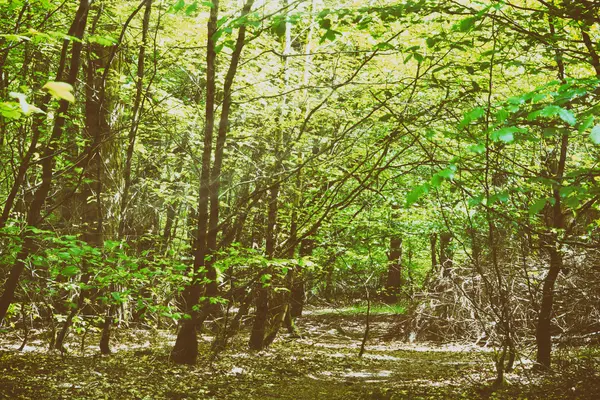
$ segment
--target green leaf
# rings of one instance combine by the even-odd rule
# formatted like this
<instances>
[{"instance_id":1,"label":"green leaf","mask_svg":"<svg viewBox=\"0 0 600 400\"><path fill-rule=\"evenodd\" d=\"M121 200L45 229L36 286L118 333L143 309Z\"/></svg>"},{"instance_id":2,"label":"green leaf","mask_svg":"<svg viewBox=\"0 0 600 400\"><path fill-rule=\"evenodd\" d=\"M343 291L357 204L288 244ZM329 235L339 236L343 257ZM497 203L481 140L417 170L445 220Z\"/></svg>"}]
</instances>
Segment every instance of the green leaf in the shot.
<instances>
[{"instance_id":1,"label":"green leaf","mask_svg":"<svg viewBox=\"0 0 600 400\"><path fill-rule=\"evenodd\" d=\"M508 103L512 104L513 105L520 105L524 103L525 103L526 99L524 95L520 95L522 96L515 96L508 99Z\"/></svg>"},{"instance_id":2,"label":"green leaf","mask_svg":"<svg viewBox=\"0 0 600 400\"><path fill-rule=\"evenodd\" d=\"M326 40L333 41L335 40L337 35L341 35L341 33L330 29L328 30L327 30L325 34L321 37L320 42L321 43L325 42Z\"/></svg>"},{"instance_id":3,"label":"green leaf","mask_svg":"<svg viewBox=\"0 0 600 400\"><path fill-rule=\"evenodd\" d=\"M572 126L576 124L576 119L573 113L569 110L563 108L556 105L548 105L538 113L539 112L532 113L535 117L539 116L546 117L551 117L557 115L565 122Z\"/></svg>"},{"instance_id":4,"label":"green leaf","mask_svg":"<svg viewBox=\"0 0 600 400\"><path fill-rule=\"evenodd\" d=\"M177 12L184 8L185 6L185 1L183 0L179 0L172 6L172 10L176 12Z\"/></svg>"},{"instance_id":5,"label":"green leaf","mask_svg":"<svg viewBox=\"0 0 600 400\"><path fill-rule=\"evenodd\" d=\"M559 191L561 197L568 197L570 194L575 193L576 193L582 190L582 188L578 186L564 186L560 188Z\"/></svg>"},{"instance_id":6,"label":"green leaf","mask_svg":"<svg viewBox=\"0 0 600 400\"><path fill-rule=\"evenodd\" d=\"M108 47L112 46L117 43L117 40L109 36L92 35L87 38L88 43L96 43L102 46Z\"/></svg>"},{"instance_id":7,"label":"green leaf","mask_svg":"<svg viewBox=\"0 0 600 400\"><path fill-rule=\"evenodd\" d=\"M543 100L547 97L547 93L537 93L531 98L531 102L533 103L537 103L542 101Z\"/></svg>"},{"instance_id":8,"label":"green leaf","mask_svg":"<svg viewBox=\"0 0 600 400\"><path fill-rule=\"evenodd\" d=\"M426 43L429 48L431 48L435 46L439 41L439 39L431 37L430 37L426 39Z\"/></svg>"},{"instance_id":9,"label":"green leaf","mask_svg":"<svg viewBox=\"0 0 600 400\"><path fill-rule=\"evenodd\" d=\"M328 18L326 18L320 21L319 22L320 27L326 30L330 30L332 25L331 20Z\"/></svg>"},{"instance_id":10,"label":"green leaf","mask_svg":"<svg viewBox=\"0 0 600 400\"><path fill-rule=\"evenodd\" d=\"M456 168L456 166L452 165L450 167L440 171L436 174L443 178L451 180L453 179L455 174Z\"/></svg>"},{"instance_id":11,"label":"green leaf","mask_svg":"<svg viewBox=\"0 0 600 400\"><path fill-rule=\"evenodd\" d=\"M19 110L19 106L17 103L11 102L0 102L0 115L7 119L18 119L22 116L22 112Z\"/></svg>"},{"instance_id":12,"label":"green leaf","mask_svg":"<svg viewBox=\"0 0 600 400\"><path fill-rule=\"evenodd\" d=\"M590 140L596 145L600 145L600 125L596 125L592 130L590 136Z\"/></svg>"},{"instance_id":13,"label":"green leaf","mask_svg":"<svg viewBox=\"0 0 600 400\"><path fill-rule=\"evenodd\" d=\"M471 197L468 201L469 206L473 207L478 205L481 204L484 198L484 196L482 195L478 195L480 196Z\"/></svg>"},{"instance_id":14,"label":"green leaf","mask_svg":"<svg viewBox=\"0 0 600 400\"><path fill-rule=\"evenodd\" d=\"M486 114L486 110L482 107L478 107L469 112L464 114L463 120L461 122L459 126L459 128L463 128L470 124L472 122L482 117Z\"/></svg>"},{"instance_id":15,"label":"green leaf","mask_svg":"<svg viewBox=\"0 0 600 400\"><path fill-rule=\"evenodd\" d=\"M542 110L535 110L537 111L530 112L527 116L527 120L529 121L533 121L537 119L542 113Z\"/></svg>"},{"instance_id":16,"label":"green leaf","mask_svg":"<svg viewBox=\"0 0 600 400\"><path fill-rule=\"evenodd\" d=\"M486 149L486 148L484 144L477 144L468 147L468 151L473 153L480 154L484 153Z\"/></svg>"},{"instance_id":17,"label":"green leaf","mask_svg":"<svg viewBox=\"0 0 600 400\"><path fill-rule=\"evenodd\" d=\"M73 89L72 85L64 82L51 82L46 83L43 87L43 89L46 89L53 97L73 103L75 99L72 93Z\"/></svg>"},{"instance_id":18,"label":"green leaf","mask_svg":"<svg viewBox=\"0 0 600 400\"><path fill-rule=\"evenodd\" d=\"M500 109L496 114L496 120L500 123L504 123L507 119L509 115L509 112L505 109Z\"/></svg>"},{"instance_id":19,"label":"green leaf","mask_svg":"<svg viewBox=\"0 0 600 400\"><path fill-rule=\"evenodd\" d=\"M475 144L471 146L467 147L467 150L472 153L479 154L485 153L485 145L480 143L479 144Z\"/></svg>"},{"instance_id":20,"label":"green leaf","mask_svg":"<svg viewBox=\"0 0 600 400\"><path fill-rule=\"evenodd\" d=\"M511 143L514 139L514 133L519 132L524 132L525 130L524 128L512 127L504 127L491 133L490 138L494 141L501 141L507 143Z\"/></svg>"},{"instance_id":21,"label":"green leaf","mask_svg":"<svg viewBox=\"0 0 600 400\"><path fill-rule=\"evenodd\" d=\"M61 270L60 274L64 276L69 277L73 276L79 273L81 271L80 270L77 266L71 265L66 267Z\"/></svg>"},{"instance_id":22,"label":"green leaf","mask_svg":"<svg viewBox=\"0 0 600 400\"><path fill-rule=\"evenodd\" d=\"M411 192L408 193L406 200L407 207L409 207L420 199L423 195L428 193L429 191L429 186L428 184L424 184L414 188Z\"/></svg>"},{"instance_id":23,"label":"green leaf","mask_svg":"<svg viewBox=\"0 0 600 400\"><path fill-rule=\"evenodd\" d=\"M575 116L572 111L562 108L560 108L559 113L559 117L568 124L572 126L574 126L575 125L577 121Z\"/></svg>"},{"instance_id":24,"label":"green leaf","mask_svg":"<svg viewBox=\"0 0 600 400\"><path fill-rule=\"evenodd\" d=\"M392 50L396 48L391 44L387 42L380 42L373 47L376 49L387 50L392 49Z\"/></svg>"},{"instance_id":25,"label":"green leaf","mask_svg":"<svg viewBox=\"0 0 600 400\"><path fill-rule=\"evenodd\" d=\"M275 34L280 38L281 38L285 35L286 29L286 20L282 19L280 20L274 24L272 29Z\"/></svg>"},{"instance_id":26,"label":"green leaf","mask_svg":"<svg viewBox=\"0 0 600 400\"><path fill-rule=\"evenodd\" d=\"M530 215L534 215L542 211L545 206L547 202L547 198L543 198L536 200L534 203L529 206L529 213Z\"/></svg>"},{"instance_id":27,"label":"green leaf","mask_svg":"<svg viewBox=\"0 0 600 400\"><path fill-rule=\"evenodd\" d=\"M478 18L475 17L468 17L468 18L461 20L458 24L454 25L453 29L464 33L470 31L473 27Z\"/></svg>"},{"instance_id":28,"label":"green leaf","mask_svg":"<svg viewBox=\"0 0 600 400\"><path fill-rule=\"evenodd\" d=\"M199 9L199 6L197 1L196 1L190 5L186 8L186 15L190 16Z\"/></svg>"},{"instance_id":29,"label":"green leaf","mask_svg":"<svg viewBox=\"0 0 600 400\"><path fill-rule=\"evenodd\" d=\"M582 133L586 130L593 126L595 117L593 115L588 117L580 124L580 125L578 129L579 132Z\"/></svg>"},{"instance_id":30,"label":"green leaf","mask_svg":"<svg viewBox=\"0 0 600 400\"><path fill-rule=\"evenodd\" d=\"M579 197L580 196L572 196L565 199L564 204L568 207L572 209L576 209L580 207L581 201Z\"/></svg>"},{"instance_id":31,"label":"green leaf","mask_svg":"<svg viewBox=\"0 0 600 400\"><path fill-rule=\"evenodd\" d=\"M432 176L431 183L432 187L436 188L440 186L443 181L443 178L438 174L436 174Z\"/></svg>"},{"instance_id":32,"label":"green leaf","mask_svg":"<svg viewBox=\"0 0 600 400\"><path fill-rule=\"evenodd\" d=\"M490 196L489 201L489 203L490 205L498 201L499 201L502 203L504 203L508 201L509 197L508 193L504 191L503 191Z\"/></svg>"},{"instance_id":33,"label":"green leaf","mask_svg":"<svg viewBox=\"0 0 600 400\"><path fill-rule=\"evenodd\" d=\"M540 111L540 115L544 117L551 117L557 115L561 107L554 105L548 105Z\"/></svg>"}]
</instances>

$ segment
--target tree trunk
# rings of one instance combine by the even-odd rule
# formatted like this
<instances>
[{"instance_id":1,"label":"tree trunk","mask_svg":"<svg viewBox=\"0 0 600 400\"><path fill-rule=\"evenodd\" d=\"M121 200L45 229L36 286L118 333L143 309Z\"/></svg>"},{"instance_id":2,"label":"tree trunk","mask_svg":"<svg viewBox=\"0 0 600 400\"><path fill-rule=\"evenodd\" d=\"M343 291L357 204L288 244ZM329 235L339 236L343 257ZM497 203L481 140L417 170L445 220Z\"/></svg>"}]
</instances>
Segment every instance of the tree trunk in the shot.
<instances>
[{"instance_id":1,"label":"tree trunk","mask_svg":"<svg viewBox=\"0 0 600 400\"><path fill-rule=\"evenodd\" d=\"M236 72L240 56L244 45L246 26L242 25L239 29L236 45L224 83L223 101L214 160L214 164L211 171L212 146L215 117L215 66L216 56L214 36L217 30L217 21L219 4L218 0L214 0L211 8L208 26L207 57L207 80L205 113L206 117L200 186L198 213L198 225L194 264L194 283L189 287L186 302L187 312L193 316L190 320L184 320L174 348L171 353L171 357L174 362L187 364L195 362L197 355L197 340L195 334L195 327L202 324L204 319L211 314L214 307L210 301L205 302L203 312L200 319L193 308L199 301L202 290L199 280L201 270L206 269L206 277L209 282L206 286L205 297L209 298L217 296L216 270L213 265L214 261L210 256L216 249L219 215L219 200L220 178L225 142L229 124L229 113L231 105L231 89ZM252 7L253 0L248 0L244 6L242 16L246 15ZM188 326L192 325L193 329Z\"/></svg>"},{"instance_id":2,"label":"tree trunk","mask_svg":"<svg viewBox=\"0 0 600 400\"><path fill-rule=\"evenodd\" d=\"M264 343L264 335L268 312L268 291L261 280L258 284L259 286L257 290L258 293L256 301L256 311L253 325L249 342L249 348L253 350L262 350Z\"/></svg>"},{"instance_id":3,"label":"tree trunk","mask_svg":"<svg viewBox=\"0 0 600 400\"><path fill-rule=\"evenodd\" d=\"M569 134L566 130L561 137L558 162L553 163L556 167L550 169L554 176L552 192L554 200L550 230L544 239L550 258L550 268L543 282L542 297L536 329L536 341L537 349L536 360L540 368L548 370L551 366L551 357L552 345L551 326L554 298L554 287L558 276L563 266L562 254L557 246L557 236L556 232L564 229L564 216L562 210L560 191L565 171L569 139ZM564 84L565 80L565 66L561 51L557 47L555 51L558 70L558 77ZM555 35L555 25L550 20L550 32Z\"/></svg>"},{"instance_id":4,"label":"tree trunk","mask_svg":"<svg viewBox=\"0 0 600 400\"><path fill-rule=\"evenodd\" d=\"M145 9L142 25L142 42L139 51L136 78L136 92L132 112L132 118L128 136L128 144L124 169L124 184L121 199L119 218L119 223L117 235L119 241L123 240L125 234L125 230L127 219L127 210L129 199L129 194L131 187L131 170L134 150L141 113L143 106L143 87L145 71L145 54L148 37L148 32L153 0L146 0ZM107 305L105 320L103 324L100 344L101 354L110 354L110 333L113 317L113 311L117 308L112 305ZM111 284L110 292L114 290Z\"/></svg>"},{"instance_id":5,"label":"tree trunk","mask_svg":"<svg viewBox=\"0 0 600 400\"><path fill-rule=\"evenodd\" d=\"M452 272L453 262L453 255L450 246L452 239L452 234L449 232L444 232L440 234L440 265L442 272L443 277L450 277Z\"/></svg>"},{"instance_id":6,"label":"tree trunk","mask_svg":"<svg viewBox=\"0 0 600 400\"><path fill-rule=\"evenodd\" d=\"M305 288L306 274L299 267L295 274L290 297L290 316L295 319L302 315L304 305L306 297ZM315 245L315 241L311 239L303 239L300 244L299 253L300 258L312 255L313 250Z\"/></svg>"},{"instance_id":7,"label":"tree trunk","mask_svg":"<svg viewBox=\"0 0 600 400\"><path fill-rule=\"evenodd\" d=\"M214 254L217 249L217 238L219 222L219 200L221 173L224 155L224 151L227 134L229 130L229 118L232 102L231 96L232 92L232 87L239 63L241 55L245 42L246 26L242 25L239 29L235 47L231 57L231 61L224 82L222 110L220 117L213 165L211 170L209 191L210 203L210 210L208 230L206 241L206 249L207 253L210 257L206 260L205 267L207 271L206 278L209 280L206 286L205 297L209 298L218 296L217 275L214 265ZM254 1L255 0L247 0L241 13L241 17L245 16L249 13ZM213 303L209 301L205 305L212 308ZM209 315L214 313L210 312Z\"/></svg>"},{"instance_id":8,"label":"tree trunk","mask_svg":"<svg viewBox=\"0 0 600 400\"><path fill-rule=\"evenodd\" d=\"M52 132L47 145L42 154L41 160L42 170L42 181L34 195L33 200L30 206L27 219L27 225L31 227L37 227L40 222L43 207L51 187L55 163L54 157L64 130L69 103L65 100L61 100L56 115ZM27 233L21 250L18 255L15 263L5 283L3 293L0 299L0 321L3 320L12 301L20 276L24 269L26 260L34 247L34 238ZM72 36L82 39L86 27L89 4L89 0L81 0L69 33ZM76 82L79 69L82 46L82 42L74 41L72 47L70 66L65 82L74 85ZM61 55L61 66L59 66L59 72L63 71L66 58L67 46L63 46L63 51ZM62 74L57 76L57 80L63 80Z\"/></svg>"},{"instance_id":9,"label":"tree trunk","mask_svg":"<svg viewBox=\"0 0 600 400\"><path fill-rule=\"evenodd\" d=\"M106 57L103 46L90 44L87 53L85 119L85 127L83 134L88 143L83 170L84 178L83 187L80 199L83 206L82 225L84 229L83 240L92 247L101 248L103 244L103 227L101 197L102 187L102 170L101 147L104 139L109 133L109 127L105 102L104 93L101 89L103 84L101 71L106 67ZM85 299L88 294L87 290L82 288L78 297L78 301L67 317L56 339L55 348L64 352L64 342L74 318L84 305ZM90 276L88 262L84 259L82 268L84 274L81 281L84 285L88 283ZM100 16L101 10L99 10L94 21L92 32Z\"/></svg>"},{"instance_id":10,"label":"tree trunk","mask_svg":"<svg viewBox=\"0 0 600 400\"><path fill-rule=\"evenodd\" d=\"M430 234L430 239L431 261L431 265L432 271L436 272L438 268L437 257L437 235L435 232Z\"/></svg>"},{"instance_id":11,"label":"tree trunk","mask_svg":"<svg viewBox=\"0 0 600 400\"><path fill-rule=\"evenodd\" d=\"M269 291L267 285L267 278L259 280L258 294L256 304L256 312L249 342L250 349L255 350L260 350L264 348L265 344L265 333L269 310ZM265 249L267 258L271 259L274 254L276 242L275 231L278 208L277 204L279 192L279 184L275 184L271 186L268 208L267 228L266 237L266 244ZM266 272L271 272L269 267Z\"/></svg>"},{"instance_id":12,"label":"tree trunk","mask_svg":"<svg viewBox=\"0 0 600 400\"><path fill-rule=\"evenodd\" d=\"M388 271L385 289L385 294L384 298L387 304L395 303L401 288L402 280L402 238L394 235L390 240L390 247Z\"/></svg>"}]
</instances>

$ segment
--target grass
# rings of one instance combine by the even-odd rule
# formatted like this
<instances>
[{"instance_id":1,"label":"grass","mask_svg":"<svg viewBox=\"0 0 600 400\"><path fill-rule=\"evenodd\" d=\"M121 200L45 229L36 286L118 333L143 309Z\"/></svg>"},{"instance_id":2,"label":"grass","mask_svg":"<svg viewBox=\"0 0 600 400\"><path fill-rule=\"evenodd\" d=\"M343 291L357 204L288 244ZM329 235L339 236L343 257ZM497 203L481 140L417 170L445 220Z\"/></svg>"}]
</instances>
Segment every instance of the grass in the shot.
<instances>
[{"instance_id":1,"label":"grass","mask_svg":"<svg viewBox=\"0 0 600 400\"><path fill-rule=\"evenodd\" d=\"M365 315L367 312L367 304L362 303L344 307L334 308L325 308L316 310L314 314L319 315L333 314L350 316L357 315ZM401 315L406 313L406 305L401 303L395 304L375 303L377 304L371 304L370 311L370 315Z\"/></svg>"}]
</instances>

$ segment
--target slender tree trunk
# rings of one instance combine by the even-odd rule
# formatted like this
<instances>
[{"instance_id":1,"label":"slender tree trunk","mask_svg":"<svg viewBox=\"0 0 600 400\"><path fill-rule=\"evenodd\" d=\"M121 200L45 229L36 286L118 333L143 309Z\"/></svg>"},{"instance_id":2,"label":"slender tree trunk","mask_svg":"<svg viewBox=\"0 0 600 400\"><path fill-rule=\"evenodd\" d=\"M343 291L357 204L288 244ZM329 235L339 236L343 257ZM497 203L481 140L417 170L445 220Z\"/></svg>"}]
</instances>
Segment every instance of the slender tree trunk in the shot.
<instances>
[{"instance_id":1,"label":"slender tree trunk","mask_svg":"<svg viewBox=\"0 0 600 400\"><path fill-rule=\"evenodd\" d=\"M402 284L402 238L394 234L390 240L390 246L388 270L387 279L385 287L385 300L387 304L396 303Z\"/></svg>"},{"instance_id":2,"label":"slender tree trunk","mask_svg":"<svg viewBox=\"0 0 600 400\"><path fill-rule=\"evenodd\" d=\"M127 145L125 164L123 173L124 179L124 183L120 207L118 233L119 241L123 238L125 230L126 220L126 215L129 199L129 194L131 187L131 172L133 156L142 109L144 89L145 63L145 56L152 5L152 0L146 0L146 4L145 9L142 26L142 42L139 51L136 78L136 89L132 111L131 124L128 135L128 147Z\"/></svg>"},{"instance_id":3,"label":"slender tree trunk","mask_svg":"<svg viewBox=\"0 0 600 400\"><path fill-rule=\"evenodd\" d=\"M453 264L453 255L450 246L452 239L452 234L449 232L442 232L440 235L440 267L442 270L442 274L445 278L451 276Z\"/></svg>"},{"instance_id":4,"label":"slender tree trunk","mask_svg":"<svg viewBox=\"0 0 600 400\"><path fill-rule=\"evenodd\" d=\"M434 233L431 233L429 238L430 240L431 263L432 272L433 271L437 271L438 267L437 256L437 235L434 231Z\"/></svg>"},{"instance_id":5,"label":"slender tree trunk","mask_svg":"<svg viewBox=\"0 0 600 400\"><path fill-rule=\"evenodd\" d=\"M215 117L215 65L216 57L214 35L217 30L217 24L219 1L215 0L211 8L208 26L207 59L206 116L198 212L198 225L194 264L194 281L187 290L186 303L188 313L192 315L191 319L183 321L174 347L171 353L172 360L177 363L188 364L195 363L197 356L197 340L195 332L196 326L201 325L206 317L213 312L213 304L209 301L205 302L203 312L199 315L192 309L197 305L202 291L202 287L199 281L201 270L206 269L205 277L209 282L205 288L205 298L216 297L218 290L212 252L216 251L219 216L219 196L221 172L225 143L229 125L229 114L231 106L231 89L245 40L246 25L242 25L239 29L236 44L224 83L223 100L213 166L211 167L212 146ZM242 12L242 16L247 14L252 7L253 1L248 0Z\"/></svg>"},{"instance_id":6,"label":"slender tree trunk","mask_svg":"<svg viewBox=\"0 0 600 400\"><path fill-rule=\"evenodd\" d=\"M544 239L545 245L550 257L550 266L547 274L543 282L542 296L536 329L536 341L537 349L536 360L540 368L548 370L551 366L552 336L551 331L551 323L554 301L554 287L558 276L563 266L562 254L557 247L557 239L556 232L564 229L564 216L562 210L560 191L565 171L569 139L569 134L567 130L562 134L559 149L559 157L553 172L554 178L552 191L554 202L552 210L551 228ZM556 47L555 51L558 70L558 78L565 83L565 66L561 51ZM551 19L549 26L552 36L556 34L554 24Z\"/></svg>"},{"instance_id":7,"label":"slender tree trunk","mask_svg":"<svg viewBox=\"0 0 600 400\"><path fill-rule=\"evenodd\" d=\"M91 246L97 248L101 248L103 244L103 224L101 199L102 187L102 166L101 149L104 139L109 133L109 126L104 93L101 89L103 84L101 70L106 67L106 56L104 52L104 47L97 45L91 45L88 50L86 78L85 128L83 132L85 138L88 142L88 147L86 151L86 160L83 167L84 180L82 192L80 198L83 205L82 225L84 230L83 240ZM64 342L74 318L79 312L83 306L88 293L87 289L81 289L76 305L69 313L55 341L55 348L64 352ZM86 285L90 279L89 260L84 260L82 268L84 272L81 282ZM94 27L100 16L101 10L99 10L94 23Z\"/></svg>"},{"instance_id":8,"label":"slender tree trunk","mask_svg":"<svg viewBox=\"0 0 600 400\"><path fill-rule=\"evenodd\" d=\"M255 350L262 350L265 345L265 333L269 311L269 291L266 284L270 284L269 279L260 279L258 283L258 294L256 304L256 312L249 342L250 349ZM276 184L271 187L268 208L267 228L266 237L266 244L265 248L267 258L272 258L274 254L276 242L275 231L278 210L277 203L280 185ZM270 272L270 268L266 271Z\"/></svg>"},{"instance_id":9,"label":"slender tree trunk","mask_svg":"<svg viewBox=\"0 0 600 400\"><path fill-rule=\"evenodd\" d=\"M193 281L185 292L185 311L192 318L182 320L180 326L175 345L171 352L171 358L175 363L184 364L195 364L198 352L197 346L196 327L198 323L198 314L195 309L201 294L201 272L205 266L207 228L209 215L208 211L210 180L210 172L215 116L215 93L216 89L215 74L216 57L214 35L217 30L217 24L219 1L214 0L210 11L210 15L207 27L207 54L206 58L207 68L205 118L205 124L199 195L195 241L193 272Z\"/></svg>"},{"instance_id":10,"label":"slender tree trunk","mask_svg":"<svg viewBox=\"0 0 600 400\"><path fill-rule=\"evenodd\" d=\"M0 217L0 230L4 227L8 219L13 208L16 197L31 163L31 159L36 152L38 143L42 132L41 128L45 123L48 106L52 97L48 92L42 98L39 105L40 110L44 113L33 113L31 129L32 133L30 144L19 166L12 186L2 210ZM56 76L57 81L63 79L68 54L69 40L64 40L62 46L58 69ZM71 36L75 34L79 23L78 15L77 13L68 33ZM2 77L2 67L8 55L8 49L0 59L0 82L3 82ZM24 4L22 12L30 5Z\"/></svg>"},{"instance_id":11,"label":"slender tree trunk","mask_svg":"<svg viewBox=\"0 0 600 400\"><path fill-rule=\"evenodd\" d=\"M306 276L301 269L296 272L291 292L290 307L290 316L295 319L296 318L301 317L306 299L305 288ZM299 257L304 257L311 256L315 245L315 240L306 238L301 241L299 249Z\"/></svg>"},{"instance_id":12,"label":"slender tree trunk","mask_svg":"<svg viewBox=\"0 0 600 400\"><path fill-rule=\"evenodd\" d=\"M214 253L217 249L217 240L219 221L219 200L221 173L223 162L225 145L227 134L229 130L229 116L231 109L232 101L231 97L232 91L232 87L238 67L241 55L245 42L246 26L242 25L239 29L235 47L231 57L231 61L225 79L224 84L222 109L219 124L213 165L211 170L210 179L209 195L210 199L210 210L208 232L206 242L207 255L210 255L205 265L207 272L207 277L209 281L206 286L205 298L216 297L218 293L218 288L216 280L216 270L214 266ZM255 0L247 0L241 13L241 18L249 13Z\"/></svg>"},{"instance_id":13,"label":"slender tree trunk","mask_svg":"<svg viewBox=\"0 0 600 400\"><path fill-rule=\"evenodd\" d=\"M37 227L40 222L43 207L51 187L55 163L54 157L64 130L69 103L61 99L56 115L52 132L48 144L44 150L41 158L42 170L42 181L34 195L33 201L30 206L27 219L27 226ZM33 237L27 234L20 252L5 284L2 296L0 300L0 321L3 320L12 301L20 276L24 269L26 260L35 246ZM74 36L81 39L85 30L89 8L89 0L81 0L74 21L69 32ZM76 81L79 70L82 42L73 42L69 72L64 82L74 85ZM63 46L62 63L59 67L59 72L63 71L66 60L66 46ZM62 74L56 77L62 81Z\"/></svg>"},{"instance_id":14,"label":"slender tree trunk","mask_svg":"<svg viewBox=\"0 0 600 400\"><path fill-rule=\"evenodd\" d=\"M145 55L153 0L146 0L142 26L142 42L139 49L136 79L136 90L132 112L131 127L130 125L124 170L124 184L121 199L119 218L119 223L117 235L119 241L124 240L127 220L127 211L131 186L131 172L133 156L141 114L143 106L143 94L145 70ZM102 354L110 354L110 329L112 325L113 311L117 308L113 305L107 305L105 319L103 325L100 343L100 349ZM114 285L110 284L109 292L114 291ZM100 93L105 94L104 89ZM110 294L106 298L111 298Z\"/></svg>"}]
</instances>

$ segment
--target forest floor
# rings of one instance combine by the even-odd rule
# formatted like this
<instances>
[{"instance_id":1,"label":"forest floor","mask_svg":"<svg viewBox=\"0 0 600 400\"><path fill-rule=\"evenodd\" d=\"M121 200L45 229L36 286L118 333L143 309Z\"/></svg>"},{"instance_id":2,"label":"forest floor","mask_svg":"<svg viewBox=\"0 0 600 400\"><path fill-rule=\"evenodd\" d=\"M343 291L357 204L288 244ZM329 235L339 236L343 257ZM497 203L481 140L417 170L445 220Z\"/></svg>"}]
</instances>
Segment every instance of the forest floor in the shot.
<instances>
[{"instance_id":1,"label":"forest floor","mask_svg":"<svg viewBox=\"0 0 600 400\"><path fill-rule=\"evenodd\" d=\"M81 353L81 338L72 333L69 354L49 353L40 338L34 336L22 352L16 350L20 344L17 336L9 332L0 335L0 399L326 399L421 399L482 398L563 399L567 398L598 399L600 395L600 350L583 348L560 352L560 363L554 372L540 376L531 372L531 362L521 358L514 373L508 374L503 388L493 392L490 388L494 377L493 350L468 344L411 344L385 339L398 317L387 313L372 316L372 328L365 354L359 359L358 354L364 328L364 316L356 312L337 312L333 310L313 310L301 319L298 325L305 335L303 339L292 339L283 335L267 351L252 353L247 350L243 336L233 343L213 361L209 360L210 336L202 335L201 347L204 351L196 366L179 366L168 362L169 352L175 338L173 332L150 330L116 329L113 355L100 356L95 345L98 338L88 337Z\"/></svg>"}]
</instances>

